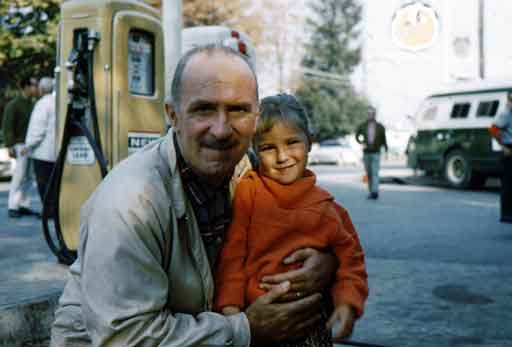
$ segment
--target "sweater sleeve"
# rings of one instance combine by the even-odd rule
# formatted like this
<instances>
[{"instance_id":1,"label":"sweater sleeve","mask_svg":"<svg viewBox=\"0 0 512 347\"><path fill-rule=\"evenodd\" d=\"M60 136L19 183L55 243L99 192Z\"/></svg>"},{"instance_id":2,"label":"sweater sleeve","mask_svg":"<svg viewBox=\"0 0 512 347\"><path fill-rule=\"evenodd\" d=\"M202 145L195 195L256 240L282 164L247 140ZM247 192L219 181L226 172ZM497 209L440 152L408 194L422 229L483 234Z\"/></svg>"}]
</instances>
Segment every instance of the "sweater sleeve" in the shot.
<instances>
[{"instance_id":1,"label":"sweater sleeve","mask_svg":"<svg viewBox=\"0 0 512 347\"><path fill-rule=\"evenodd\" d=\"M245 297L247 276L245 270L245 263L248 251L247 242L247 234L251 219L251 213L253 205L254 188L250 179L243 179L236 187L233 206L233 219L227 233L226 241L221 252L216 273L216 289L214 305L214 309L219 311L226 306L236 306L243 310L245 304Z\"/></svg>"},{"instance_id":2,"label":"sweater sleeve","mask_svg":"<svg viewBox=\"0 0 512 347\"><path fill-rule=\"evenodd\" d=\"M361 317L364 311L364 303L368 295L368 289L367 274L365 266L364 253L354 226L347 211L343 208L335 203L335 207L338 214L341 219L341 224L337 230L333 235L331 242L334 252L339 262L339 267L336 273L336 278L335 283L331 290L334 305L347 304L351 306L355 311L357 318Z\"/></svg>"}]
</instances>

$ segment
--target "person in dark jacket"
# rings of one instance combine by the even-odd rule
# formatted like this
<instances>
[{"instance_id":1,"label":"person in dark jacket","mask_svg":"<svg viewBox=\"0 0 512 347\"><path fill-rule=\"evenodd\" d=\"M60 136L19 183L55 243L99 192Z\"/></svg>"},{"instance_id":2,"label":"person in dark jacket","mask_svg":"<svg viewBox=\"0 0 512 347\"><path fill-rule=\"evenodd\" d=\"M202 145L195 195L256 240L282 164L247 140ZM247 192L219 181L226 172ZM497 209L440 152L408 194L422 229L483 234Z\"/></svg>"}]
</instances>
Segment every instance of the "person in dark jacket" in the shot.
<instances>
[{"instance_id":1,"label":"person in dark jacket","mask_svg":"<svg viewBox=\"0 0 512 347\"><path fill-rule=\"evenodd\" d=\"M33 98L37 97L38 91L38 81L34 78L26 78L21 81L20 86L22 90L20 95L17 96L6 105L3 118L3 126L2 126L5 145L8 149L10 157L16 158L16 167L10 184L8 204L8 216L12 218L17 218L23 215L31 215L38 214L30 209L30 203L29 190L33 182L33 177L31 161L26 152L24 143L33 106Z\"/></svg>"},{"instance_id":2,"label":"person in dark jacket","mask_svg":"<svg viewBox=\"0 0 512 347\"><path fill-rule=\"evenodd\" d=\"M388 147L386 139L385 127L380 123L376 121L376 108L370 106L368 109L368 120L359 126L356 133L356 141L363 145L363 161L368 179L369 199L378 199L379 195L379 178L380 156L381 149L383 146L387 153Z\"/></svg>"},{"instance_id":3,"label":"person in dark jacket","mask_svg":"<svg viewBox=\"0 0 512 347\"><path fill-rule=\"evenodd\" d=\"M496 137L502 147L503 152L502 157L503 173L501 179L501 210L500 223L512 223L512 92L507 97L506 110L496 118L494 125L500 130Z\"/></svg>"}]
</instances>

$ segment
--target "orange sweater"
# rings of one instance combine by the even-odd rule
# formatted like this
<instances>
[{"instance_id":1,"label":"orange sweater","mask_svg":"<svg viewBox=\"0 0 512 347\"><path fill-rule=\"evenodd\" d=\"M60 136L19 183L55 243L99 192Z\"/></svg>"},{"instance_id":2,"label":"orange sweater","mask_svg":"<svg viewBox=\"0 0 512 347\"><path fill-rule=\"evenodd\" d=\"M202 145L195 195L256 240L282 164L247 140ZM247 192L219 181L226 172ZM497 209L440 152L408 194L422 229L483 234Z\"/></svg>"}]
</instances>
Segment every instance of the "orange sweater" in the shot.
<instances>
[{"instance_id":1,"label":"orange sweater","mask_svg":"<svg viewBox=\"0 0 512 347\"><path fill-rule=\"evenodd\" d=\"M243 308L265 292L259 285L261 278L266 275L285 272L293 268L293 265L286 265L281 262L295 250L308 247L329 251L336 255L340 263L331 292L335 306L343 303L351 305L355 310L358 317L362 315L365 301L368 294L367 277L364 260L364 254L354 227L346 210L336 203L328 192L315 185L315 176L311 171L307 171L305 177L289 185L282 185L251 170L241 180L236 189L233 211L233 220L228 231L226 242L220 255L216 276L216 294L214 308L219 311L227 305Z\"/></svg>"}]
</instances>

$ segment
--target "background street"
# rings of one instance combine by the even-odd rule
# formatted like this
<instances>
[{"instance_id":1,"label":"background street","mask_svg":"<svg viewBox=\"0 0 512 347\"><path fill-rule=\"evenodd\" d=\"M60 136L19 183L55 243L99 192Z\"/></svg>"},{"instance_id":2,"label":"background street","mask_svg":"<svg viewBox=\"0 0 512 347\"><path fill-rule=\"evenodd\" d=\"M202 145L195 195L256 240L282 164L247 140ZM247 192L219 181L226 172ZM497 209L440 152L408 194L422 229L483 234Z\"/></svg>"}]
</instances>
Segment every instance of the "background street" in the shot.
<instances>
[{"instance_id":1,"label":"background street","mask_svg":"<svg viewBox=\"0 0 512 347\"><path fill-rule=\"evenodd\" d=\"M312 166L318 175L320 184L330 190L339 202L348 209L360 236L366 255L369 277L370 291L365 316L358 322L353 340L390 346L430 347L435 346L512 346L512 271L509 265L512 259L512 226L498 223L499 211L499 193L495 186L476 191L456 191L441 186L405 184L392 178L410 175L409 170L396 166L387 166L381 171L382 181L379 201L366 200L366 186L361 182L362 168L327 166ZM58 264L50 253L43 239L38 220L32 217L17 220L7 219L6 207L8 183L0 183L0 279L0 306L28 300L44 293L61 290L66 276L66 269ZM412 183L425 181L410 179Z\"/></svg>"}]
</instances>

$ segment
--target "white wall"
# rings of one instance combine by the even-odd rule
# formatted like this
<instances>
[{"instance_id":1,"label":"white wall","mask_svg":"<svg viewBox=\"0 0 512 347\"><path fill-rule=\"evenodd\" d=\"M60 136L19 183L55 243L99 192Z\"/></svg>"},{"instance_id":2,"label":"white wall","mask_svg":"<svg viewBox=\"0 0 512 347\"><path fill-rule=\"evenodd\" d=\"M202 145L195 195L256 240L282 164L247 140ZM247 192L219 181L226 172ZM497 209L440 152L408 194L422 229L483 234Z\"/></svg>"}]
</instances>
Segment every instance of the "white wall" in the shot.
<instances>
[{"instance_id":1,"label":"white wall","mask_svg":"<svg viewBox=\"0 0 512 347\"><path fill-rule=\"evenodd\" d=\"M364 56L366 63L366 75L362 66L358 68L353 77L353 81L361 92L367 92L369 98L379 109L379 119L385 123L400 128L411 125L406 116L414 113L421 100L428 94L438 89L441 85L461 77L473 79L478 78L478 0L435 0L429 1L437 11L441 19L441 28L437 41L429 48L419 52L411 52L400 49L391 40L391 21L394 11L404 2L400 0L364 0L365 8ZM485 0L485 36L486 76L491 79L512 80L512 44L509 37L512 32L512 22L509 18L512 11L512 1L496 0ZM452 41L457 37L469 37L469 47L467 56L463 58L455 57Z\"/></svg>"}]
</instances>

